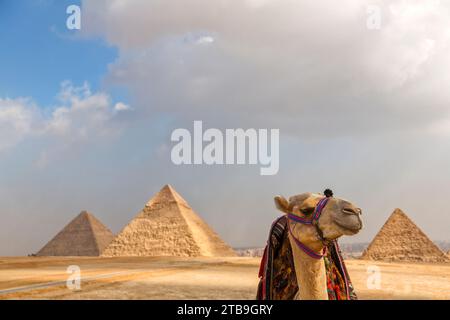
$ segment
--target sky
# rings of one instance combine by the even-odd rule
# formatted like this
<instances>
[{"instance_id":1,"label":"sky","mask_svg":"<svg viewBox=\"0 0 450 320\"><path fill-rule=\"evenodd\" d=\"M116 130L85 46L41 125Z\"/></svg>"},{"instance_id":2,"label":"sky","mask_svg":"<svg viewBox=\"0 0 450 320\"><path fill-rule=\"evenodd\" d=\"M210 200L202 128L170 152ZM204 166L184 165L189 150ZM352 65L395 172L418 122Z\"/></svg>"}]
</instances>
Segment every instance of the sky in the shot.
<instances>
[{"instance_id":1,"label":"sky","mask_svg":"<svg viewBox=\"0 0 450 320\"><path fill-rule=\"evenodd\" d=\"M24 0L18 1L0 0L0 217L0 255L21 255L36 252L82 210L89 210L114 232L119 232L165 184L171 184L220 235L234 247L263 246L271 223L278 215L272 198L279 194L286 196L332 188L336 196L351 200L363 209L364 229L358 236L342 238L342 242L369 242L396 207L402 208L433 240L450 240L450 214L446 197L450 182L450 4L444 1L356 0L330 1L267 0L217 1L203 0ZM171 133L178 128L193 129L193 120L202 120L205 128L280 129L280 169L275 176L261 176L255 165L177 166L171 162ZM81 30L68 30L66 8L74 3L81 6ZM380 14L379 28L370 28L374 5Z\"/></svg>"}]
</instances>

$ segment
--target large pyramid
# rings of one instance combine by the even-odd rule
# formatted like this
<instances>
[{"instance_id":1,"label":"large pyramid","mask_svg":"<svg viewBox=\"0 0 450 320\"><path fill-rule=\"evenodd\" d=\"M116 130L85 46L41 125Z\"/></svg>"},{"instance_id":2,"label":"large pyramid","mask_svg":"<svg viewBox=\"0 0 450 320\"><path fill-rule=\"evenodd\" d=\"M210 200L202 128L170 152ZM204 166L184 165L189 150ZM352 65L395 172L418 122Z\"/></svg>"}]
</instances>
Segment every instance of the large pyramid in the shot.
<instances>
[{"instance_id":1,"label":"large pyramid","mask_svg":"<svg viewBox=\"0 0 450 320\"><path fill-rule=\"evenodd\" d=\"M448 257L428 238L402 210L396 209L387 221L360 258L370 260L395 261L410 261L433 262L444 262L448 261Z\"/></svg>"},{"instance_id":2,"label":"large pyramid","mask_svg":"<svg viewBox=\"0 0 450 320\"><path fill-rule=\"evenodd\" d=\"M107 245L112 241L114 237L113 233L91 214L85 211L83 211L74 219L36 254L39 256L99 256Z\"/></svg>"},{"instance_id":3,"label":"large pyramid","mask_svg":"<svg viewBox=\"0 0 450 320\"><path fill-rule=\"evenodd\" d=\"M185 256L189 257L198 256L235 256L235 252L197 215L187 203L171 186L167 185L153 198L148 202L143 210L124 228L104 251L102 256Z\"/></svg>"}]
</instances>

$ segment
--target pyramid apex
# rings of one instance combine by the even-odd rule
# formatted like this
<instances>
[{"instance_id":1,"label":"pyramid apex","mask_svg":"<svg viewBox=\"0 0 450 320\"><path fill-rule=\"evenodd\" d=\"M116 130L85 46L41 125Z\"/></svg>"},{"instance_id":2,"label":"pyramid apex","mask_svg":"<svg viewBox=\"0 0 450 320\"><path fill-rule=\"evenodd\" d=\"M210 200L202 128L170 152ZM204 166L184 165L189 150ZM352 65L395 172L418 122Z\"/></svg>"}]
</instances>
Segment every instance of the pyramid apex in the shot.
<instances>
[{"instance_id":1,"label":"pyramid apex","mask_svg":"<svg viewBox=\"0 0 450 320\"><path fill-rule=\"evenodd\" d=\"M396 217L398 217L404 220L406 219L407 220L414 224L415 224L411 219L402 209L398 208L396 208L392 213L388 220L388 221L394 219Z\"/></svg>"},{"instance_id":2,"label":"pyramid apex","mask_svg":"<svg viewBox=\"0 0 450 320\"><path fill-rule=\"evenodd\" d=\"M154 202L162 202L173 201L186 206L189 206L182 196L169 184L167 184L151 199L150 199L146 205L146 207L150 207Z\"/></svg>"},{"instance_id":3,"label":"pyramid apex","mask_svg":"<svg viewBox=\"0 0 450 320\"><path fill-rule=\"evenodd\" d=\"M167 184L159 191L162 192L171 193L174 197L178 197L183 198L180 195L172 185L168 184Z\"/></svg>"},{"instance_id":4,"label":"pyramid apex","mask_svg":"<svg viewBox=\"0 0 450 320\"><path fill-rule=\"evenodd\" d=\"M393 212L393 214L405 214L405 213L402 209L398 208L396 208Z\"/></svg>"},{"instance_id":5,"label":"pyramid apex","mask_svg":"<svg viewBox=\"0 0 450 320\"><path fill-rule=\"evenodd\" d=\"M173 185L167 184L161 189L161 191L165 190L173 192L171 191L175 191L175 189L171 186Z\"/></svg>"}]
</instances>

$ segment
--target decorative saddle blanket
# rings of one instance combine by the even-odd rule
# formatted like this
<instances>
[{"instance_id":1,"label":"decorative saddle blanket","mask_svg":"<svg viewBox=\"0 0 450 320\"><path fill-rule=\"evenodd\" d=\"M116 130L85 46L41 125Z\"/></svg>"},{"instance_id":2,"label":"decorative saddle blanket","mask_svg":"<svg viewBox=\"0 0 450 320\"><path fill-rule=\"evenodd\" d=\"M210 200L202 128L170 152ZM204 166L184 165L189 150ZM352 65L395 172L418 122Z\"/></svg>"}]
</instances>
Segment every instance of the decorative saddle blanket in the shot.
<instances>
[{"instance_id":1,"label":"decorative saddle blanket","mask_svg":"<svg viewBox=\"0 0 450 320\"><path fill-rule=\"evenodd\" d=\"M259 275L260 281L258 286L257 295L257 300L289 300L294 299L298 291L298 287L293 259L292 250L288 237L287 220L286 216L282 216L273 223L271 228L269 237L260 266ZM323 258L326 266L328 296L330 300L356 300L357 297L351 282L340 250L337 241L333 241L329 246L326 254Z\"/></svg>"}]
</instances>

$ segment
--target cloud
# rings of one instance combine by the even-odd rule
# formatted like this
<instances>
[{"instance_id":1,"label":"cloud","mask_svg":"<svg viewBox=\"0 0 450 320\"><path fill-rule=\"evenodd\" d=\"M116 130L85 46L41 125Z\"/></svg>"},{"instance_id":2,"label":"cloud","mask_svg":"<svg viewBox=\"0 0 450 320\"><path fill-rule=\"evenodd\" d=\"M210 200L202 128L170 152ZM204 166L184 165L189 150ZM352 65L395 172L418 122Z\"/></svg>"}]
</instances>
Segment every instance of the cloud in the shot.
<instances>
[{"instance_id":1,"label":"cloud","mask_svg":"<svg viewBox=\"0 0 450 320\"><path fill-rule=\"evenodd\" d=\"M55 108L47 122L45 130L46 134L62 137L69 141L77 141L91 139L98 137L106 136L114 133L113 120L117 111L125 111L129 108L124 103L118 102L114 106L109 95L105 93L101 92L93 94L87 83L80 87L75 87L69 82L64 82L59 93L59 100L61 105Z\"/></svg>"},{"instance_id":2,"label":"cloud","mask_svg":"<svg viewBox=\"0 0 450 320\"><path fill-rule=\"evenodd\" d=\"M129 106L121 102L113 103L110 96L103 92L92 93L88 84L86 83L79 87L73 86L71 82L66 81L61 84L61 89L58 95L58 104L51 108L38 108L31 98L0 99L0 145L0 150L12 147L24 140L31 137L43 140L51 140L55 143L67 145L74 143L80 143L117 134L120 130L115 121L119 113L130 110ZM38 161L40 166L48 161L48 154L44 152Z\"/></svg>"},{"instance_id":3,"label":"cloud","mask_svg":"<svg viewBox=\"0 0 450 320\"><path fill-rule=\"evenodd\" d=\"M289 133L306 138L398 131L400 121L402 130L417 131L448 115L449 92L435 89L440 83L448 83L450 75L438 71L450 68L450 12L448 3L432 1L425 4L421 1L335 1L306 2L294 1L186 1L125 1L85 0L83 4L86 32L102 36L120 49L120 57L111 66L108 78L111 82L126 86L133 93L142 112L164 112L177 115L186 122L196 119L210 120L214 126L230 125L278 127ZM380 30L368 30L366 26L368 4L380 6L382 14L382 26Z\"/></svg>"},{"instance_id":4,"label":"cloud","mask_svg":"<svg viewBox=\"0 0 450 320\"><path fill-rule=\"evenodd\" d=\"M36 120L36 115L37 111L36 108L29 99L22 98L18 99L0 99L0 152L15 145L24 139L29 134L32 132L34 123Z\"/></svg>"},{"instance_id":5,"label":"cloud","mask_svg":"<svg viewBox=\"0 0 450 320\"><path fill-rule=\"evenodd\" d=\"M116 103L114 107L114 110L118 112L125 111L126 111L130 110L130 106L125 104L121 102L117 103Z\"/></svg>"}]
</instances>

